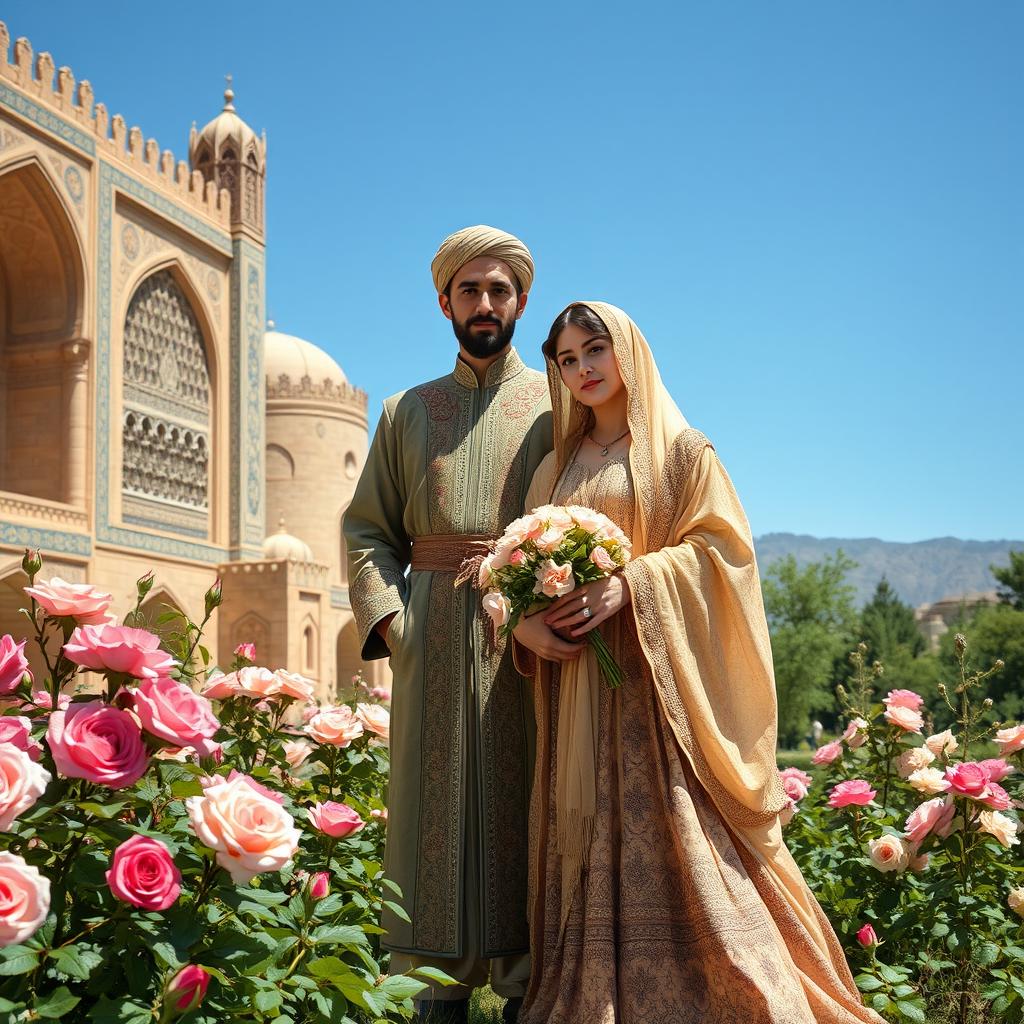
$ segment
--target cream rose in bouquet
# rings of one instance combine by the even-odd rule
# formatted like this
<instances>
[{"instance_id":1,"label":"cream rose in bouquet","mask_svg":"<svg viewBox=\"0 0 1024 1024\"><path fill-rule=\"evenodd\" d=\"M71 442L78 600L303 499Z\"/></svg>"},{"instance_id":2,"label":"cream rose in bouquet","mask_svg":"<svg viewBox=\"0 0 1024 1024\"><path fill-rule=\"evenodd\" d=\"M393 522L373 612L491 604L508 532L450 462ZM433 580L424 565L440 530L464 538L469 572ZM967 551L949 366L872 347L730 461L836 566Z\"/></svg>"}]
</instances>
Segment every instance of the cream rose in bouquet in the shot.
<instances>
[{"instance_id":1,"label":"cream rose in bouquet","mask_svg":"<svg viewBox=\"0 0 1024 1024\"><path fill-rule=\"evenodd\" d=\"M631 557L630 542L621 529L605 515L585 507L545 505L512 522L479 564L476 583L483 592L483 605L501 637L507 637L523 617L541 611L579 586L605 578L622 568ZM607 685L614 688L622 682L622 673L597 628L586 633ZM471 574L463 573L458 582L464 582Z\"/></svg>"}]
</instances>

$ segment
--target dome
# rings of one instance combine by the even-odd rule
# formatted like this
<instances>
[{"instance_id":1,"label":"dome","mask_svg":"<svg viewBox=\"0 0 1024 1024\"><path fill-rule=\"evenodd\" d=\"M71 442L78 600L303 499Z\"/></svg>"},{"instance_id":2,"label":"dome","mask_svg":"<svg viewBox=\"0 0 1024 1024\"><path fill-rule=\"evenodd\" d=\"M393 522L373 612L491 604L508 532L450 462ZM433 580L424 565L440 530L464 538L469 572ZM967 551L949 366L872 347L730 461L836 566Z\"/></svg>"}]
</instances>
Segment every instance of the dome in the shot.
<instances>
[{"instance_id":1,"label":"dome","mask_svg":"<svg viewBox=\"0 0 1024 1024\"><path fill-rule=\"evenodd\" d=\"M190 156L193 168L201 168L225 160L233 160L250 164L262 171L265 156L263 141L238 115L233 104L234 94L230 86L224 93L225 106L222 111L199 132L193 127L190 142Z\"/></svg>"},{"instance_id":2,"label":"dome","mask_svg":"<svg viewBox=\"0 0 1024 1024\"><path fill-rule=\"evenodd\" d=\"M314 562L312 551L308 545L300 539L288 533L285 527L283 516L279 521L279 528L277 532L267 537L262 543L262 554L264 559L273 560L285 560L297 562Z\"/></svg>"},{"instance_id":3,"label":"dome","mask_svg":"<svg viewBox=\"0 0 1024 1024\"><path fill-rule=\"evenodd\" d=\"M276 383L283 374L294 384L298 384L304 377L308 377L314 386L320 386L328 380L336 390L348 386L348 381L342 369L331 356L310 342L297 337L276 331L271 320L264 335L264 353L265 373L269 381Z\"/></svg>"}]
</instances>

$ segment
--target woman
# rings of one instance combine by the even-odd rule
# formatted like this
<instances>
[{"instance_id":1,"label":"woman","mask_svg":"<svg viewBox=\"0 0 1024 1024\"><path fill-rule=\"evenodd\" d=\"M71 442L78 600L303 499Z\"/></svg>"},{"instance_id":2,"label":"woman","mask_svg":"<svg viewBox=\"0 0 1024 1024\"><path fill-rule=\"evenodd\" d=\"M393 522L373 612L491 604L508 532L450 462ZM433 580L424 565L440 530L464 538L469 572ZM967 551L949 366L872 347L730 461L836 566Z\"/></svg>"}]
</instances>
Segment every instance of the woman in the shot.
<instances>
[{"instance_id":1,"label":"woman","mask_svg":"<svg viewBox=\"0 0 1024 1024\"><path fill-rule=\"evenodd\" d=\"M527 509L548 502L591 506L608 515L631 537L634 558L619 575L577 589L515 628L517 662L534 680L538 750L531 814L531 980L521 1020L525 1024L788 1024L876 1022L881 1018L861 1004L840 945L782 841L778 813L785 803L775 764L776 708L769 641L749 528L733 487L707 439L688 425L663 386L648 345L634 323L613 305L573 303L556 319L545 346L555 425L555 449L539 467L527 500ZM624 684L612 691L602 681L584 634L599 625L624 672Z\"/></svg>"}]
</instances>

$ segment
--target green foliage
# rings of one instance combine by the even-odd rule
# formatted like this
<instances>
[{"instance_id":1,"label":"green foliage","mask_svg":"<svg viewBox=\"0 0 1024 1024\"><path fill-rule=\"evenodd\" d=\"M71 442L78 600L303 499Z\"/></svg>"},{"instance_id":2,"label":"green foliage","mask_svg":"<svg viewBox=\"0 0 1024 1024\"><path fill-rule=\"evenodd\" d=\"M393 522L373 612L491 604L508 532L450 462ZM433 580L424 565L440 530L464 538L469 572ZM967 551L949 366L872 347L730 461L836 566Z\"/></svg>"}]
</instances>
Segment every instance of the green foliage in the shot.
<instances>
[{"instance_id":1,"label":"green foliage","mask_svg":"<svg viewBox=\"0 0 1024 1024\"><path fill-rule=\"evenodd\" d=\"M913 609L901 600L884 577L878 584L872 599L861 609L860 638L867 644L870 657L887 663L897 652L905 651L915 658L924 651L925 643L915 620Z\"/></svg>"},{"instance_id":2,"label":"green foliage","mask_svg":"<svg viewBox=\"0 0 1024 1024\"><path fill-rule=\"evenodd\" d=\"M177 1016L167 985L185 965L199 965L212 980L201 1004L182 1019L188 1024L211 1024L231 1019L272 1024L363 1024L412 1018L414 997L426 983L415 976L388 975L378 924L382 903L401 897L382 869L384 799L389 761L387 744L368 732L344 746L312 743L308 758L298 768L288 761L286 743L311 739L297 727L299 709L288 696L262 697L244 690L217 703L219 757L165 760L156 755L169 744L146 732L144 739L151 757L145 774L134 784L116 790L58 773L46 736L50 710L31 701L25 684L16 695L43 750L41 763L53 777L43 796L0 835L0 848L21 857L50 881L50 914L27 941L0 949L0 1019L155 1024ZM235 882L199 837L188 811L188 798L201 796L212 775L224 776L237 769L275 796L302 834L289 862L262 870L246 882ZM181 893L166 909L149 911L116 898L105 876L116 848L140 833L165 845L181 877ZM325 801L345 801L365 823L347 837L333 838L316 828L307 809ZM180 683L196 684L194 658L217 594L211 587L203 623L184 622L172 641L182 662ZM52 697L75 686L78 668L62 657L56 660L50 680L38 680ZM68 637L75 623L48 617L32 602L37 641ZM107 673L107 699L113 698L133 680ZM321 871L329 877L329 893L314 897L310 882ZM152 577L143 577L133 617L138 611ZM90 692L72 699L98 701L103 695Z\"/></svg>"},{"instance_id":3,"label":"green foliage","mask_svg":"<svg viewBox=\"0 0 1024 1024\"><path fill-rule=\"evenodd\" d=\"M919 792L904 776L899 758L912 750L942 773L961 762L975 762L992 756L993 727L987 723L986 690L999 675L994 666L973 672L965 655L977 647L960 636L955 641L955 671L942 670L953 681L937 688L936 702L945 706L957 744L952 750L934 737L926 747L919 732L889 722L876 690L907 686L888 667L868 663L866 643L853 653L854 671L850 687L839 689L844 719L866 722L843 744L841 756L818 773L785 830L786 842L842 941L865 1001L887 1020L949 1024L1018 1023L1024 1018L1024 923L1018 914L1024 914L1024 867L1017 842L1006 847L989 831L991 808L980 798ZM907 817L930 798L948 802L953 809L949 832L933 831L911 842ZM867 780L875 794L870 803L833 809L826 801L840 781ZM1024 752L1008 750L1005 757L1015 770L1001 781L1011 798L1020 799ZM872 925L880 944L863 947L855 936L863 924ZM879 841L893 845L895 860L876 859ZM1016 830L1021 826L1013 810L998 811ZM984 799L999 800L998 788L989 788ZM921 707L926 721L937 707Z\"/></svg>"},{"instance_id":4,"label":"green foliage","mask_svg":"<svg viewBox=\"0 0 1024 1024\"><path fill-rule=\"evenodd\" d=\"M839 550L835 555L801 569L792 555L781 559L768 567L762 583L774 657L779 715L779 738L783 744L794 744L807 733L811 715L831 706L837 659L850 643L856 618L853 602L853 589L844 579L854 564Z\"/></svg>"},{"instance_id":5,"label":"green foliage","mask_svg":"<svg viewBox=\"0 0 1024 1024\"><path fill-rule=\"evenodd\" d=\"M1024 551L1009 551L1010 566L1001 567L993 565L990 567L993 575L1000 584L999 593L1000 600L1017 610L1024 611Z\"/></svg>"}]
</instances>

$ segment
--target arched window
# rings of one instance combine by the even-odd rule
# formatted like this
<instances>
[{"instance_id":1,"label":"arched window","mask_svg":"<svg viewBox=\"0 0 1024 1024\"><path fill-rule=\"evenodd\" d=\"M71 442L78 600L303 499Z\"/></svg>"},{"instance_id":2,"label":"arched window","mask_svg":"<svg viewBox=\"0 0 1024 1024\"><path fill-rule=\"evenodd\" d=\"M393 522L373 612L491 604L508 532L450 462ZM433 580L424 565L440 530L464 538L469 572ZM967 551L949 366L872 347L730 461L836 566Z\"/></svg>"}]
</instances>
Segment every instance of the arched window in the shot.
<instances>
[{"instance_id":1,"label":"arched window","mask_svg":"<svg viewBox=\"0 0 1024 1024\"><path fill-rule=\"evenodd\" d=\"M203 334L188 299L170 271L164 269L143 280L132 297L125 320L123 369L122 456L123 513L125 521L204 537L208 531L209 481L210 377Z\"/></svg>"},{"instance_id":2,"label":"arched window","mask_svg":"<svg viewBox=\"0 0 1024 1024\"><path fill-rule=\"evenodd\" d=\"M303 674L316 676L317 672L316 646L315 631L312 625L306 625L303 631L302 648L302 657L301 655L302 666L301 670Z\"/></svg>"}]
</instances>

